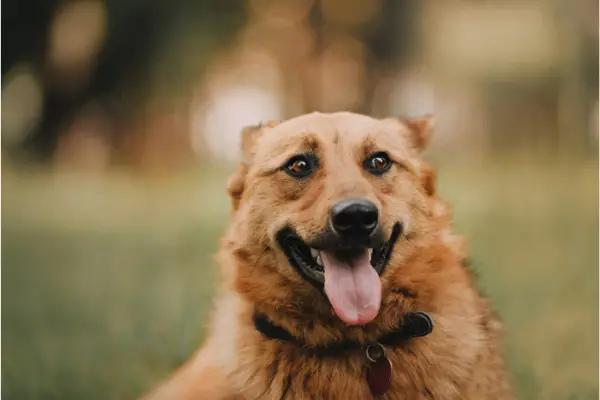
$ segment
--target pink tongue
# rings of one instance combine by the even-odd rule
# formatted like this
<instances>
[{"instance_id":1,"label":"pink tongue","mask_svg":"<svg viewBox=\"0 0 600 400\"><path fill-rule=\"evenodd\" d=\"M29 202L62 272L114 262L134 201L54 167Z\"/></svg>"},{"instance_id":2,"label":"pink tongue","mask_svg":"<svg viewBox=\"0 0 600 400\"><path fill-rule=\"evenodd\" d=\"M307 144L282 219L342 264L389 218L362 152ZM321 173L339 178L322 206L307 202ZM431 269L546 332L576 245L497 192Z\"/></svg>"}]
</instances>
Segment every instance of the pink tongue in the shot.
<instances>
[{"instance_id":1,"label":"pink tongue","mask_svg":"<svg viewBox=\"0 0 600 400\"><path fill-rule=\"evenodd\" d=\"M350 325L357 325L369 323L376 317L380 309L381 297L381 284L379 275L371 265L369 252L366 248L363 254L356 258L349 261L340 260L331 253L327 252L320 252L324 267L325 285L325 292L337 316L346 323Z\"/></svg>"}]
</instances>

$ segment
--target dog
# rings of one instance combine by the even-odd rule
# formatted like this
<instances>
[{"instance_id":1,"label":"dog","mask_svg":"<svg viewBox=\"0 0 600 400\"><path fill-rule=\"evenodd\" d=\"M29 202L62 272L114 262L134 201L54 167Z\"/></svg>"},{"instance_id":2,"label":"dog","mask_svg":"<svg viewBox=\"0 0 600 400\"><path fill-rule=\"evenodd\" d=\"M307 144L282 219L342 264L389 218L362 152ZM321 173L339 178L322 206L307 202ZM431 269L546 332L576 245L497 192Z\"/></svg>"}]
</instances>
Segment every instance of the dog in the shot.
<instances>
[{"instance_id":1,"label":"dog","mask_svg":"<svg viewBox=\"0 0 600 400\"><path fill-rule=\"evenodd\" d=\"M204 344L193 357L147 399L514 399L512 384L502 356L502 326L490 301L477 290L476 281L467 264L464 240L453 233L451 210L437 195L435 173L421 156L433 132L434 117L378 119L349 112L327 114L315 112L277 123L269 123L242 130L242 162L230 178L227 189L232 202L231 221L216 257L222 275Z\"/></svg>"}]
</instances>

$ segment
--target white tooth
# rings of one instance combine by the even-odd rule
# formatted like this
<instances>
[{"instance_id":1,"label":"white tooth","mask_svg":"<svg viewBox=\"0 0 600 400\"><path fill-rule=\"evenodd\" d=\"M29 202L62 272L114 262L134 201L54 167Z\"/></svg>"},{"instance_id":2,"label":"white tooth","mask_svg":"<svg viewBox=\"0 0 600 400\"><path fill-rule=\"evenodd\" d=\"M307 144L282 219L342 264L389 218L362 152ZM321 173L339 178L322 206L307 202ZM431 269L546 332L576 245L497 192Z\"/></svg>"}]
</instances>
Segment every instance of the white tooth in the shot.
<instances>
[{"instance_id":1,"label":"white tooth","mask_svg":"<svg viewBox=\"0 0 600 400\"><path fill-rule=\"evenodd\" d=\"M373 249L369 248L368 251L369 258L370 256L371 258L373 251Z\"/></svg>"},{"instance_id":2,"label":"white tooth","mask_svg":"<svg viewBox=\"0 0 600 400\"><path fill-rule=\"evenodd\" d=\"M316 263L321 266L323 266L323 264L322 259L320 255L317 255L316 258Z\"/></svg>"},{"instance_id":3,"label":"white tooth","mask_svg":"<svg viewBox=\"0 0 600 400\"><path fill-rule=\"evenodd\" d=\"M312 248L310 249L311 255L313 258L317 258L319 256L319 252L315 249Z\"/></svg>"}]
</instances>

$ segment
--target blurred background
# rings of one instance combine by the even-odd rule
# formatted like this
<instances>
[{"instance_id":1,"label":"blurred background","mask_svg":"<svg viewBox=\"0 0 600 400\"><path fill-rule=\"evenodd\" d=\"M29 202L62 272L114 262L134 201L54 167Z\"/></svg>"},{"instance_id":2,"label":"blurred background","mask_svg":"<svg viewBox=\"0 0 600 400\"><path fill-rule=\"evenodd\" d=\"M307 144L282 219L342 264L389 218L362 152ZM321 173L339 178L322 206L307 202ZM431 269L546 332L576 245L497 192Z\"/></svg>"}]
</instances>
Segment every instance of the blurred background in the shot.
<instances>
[{"instance_id":1,"label":"blurred background","mask_svg":"<svg viewBox=\"0 0 600 400\"><path fill-rule=\"evenodd\" d=\"M239 131L248 124L289 118L310 111L352 110L377 116L437 114L437 130L427 157L439 171L440 195L454 206L457 231L469 237L471 255L485 293L493 298L507 329L505 348L521 399L598 399L598 2L590 0L502 0L443 2L399 0L5 0L2 9L2 397L8 399L132 399L164 379L200 344L218 273L211 257L229 216L224 182L238 159Z\"/></svg>"}]
</instances>

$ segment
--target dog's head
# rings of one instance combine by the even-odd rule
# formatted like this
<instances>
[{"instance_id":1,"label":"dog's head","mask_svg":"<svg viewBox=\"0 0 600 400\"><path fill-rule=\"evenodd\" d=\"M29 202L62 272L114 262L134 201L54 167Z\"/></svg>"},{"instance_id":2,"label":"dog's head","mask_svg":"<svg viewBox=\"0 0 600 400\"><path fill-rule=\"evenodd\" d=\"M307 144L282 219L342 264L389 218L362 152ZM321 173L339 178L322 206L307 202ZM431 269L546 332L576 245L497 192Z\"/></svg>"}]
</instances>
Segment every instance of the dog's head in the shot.
<instances>
[{"instance_id":1,"label":"dog's head","mask_svg":"<svg viewBox=\"0 0 600 400\"><path fill-rule=\"evenodd\" d=\"M314 113L282 122L247 128L242 133L242 163L230 180L228 190L232 199L235 234L243 247L259 254L242 268L252 269L262 279L268 280L270 275L282 278L287 290L296 294L295 302L320 302L331 305L336 315L347 324L364 324L373 320L378 314L382 299L382 274L391 273L398 261L403 237L417 234L424 229L428 212L427 198L434 194L433 171L422 161L421 152L429 141L433 120L428 116L416 119L377 119L353 113L320 114Z\"/></svg>"}]
</instances>

